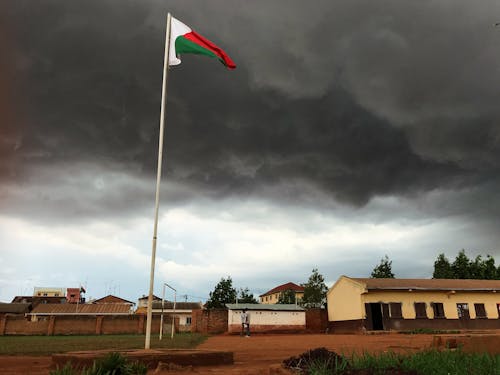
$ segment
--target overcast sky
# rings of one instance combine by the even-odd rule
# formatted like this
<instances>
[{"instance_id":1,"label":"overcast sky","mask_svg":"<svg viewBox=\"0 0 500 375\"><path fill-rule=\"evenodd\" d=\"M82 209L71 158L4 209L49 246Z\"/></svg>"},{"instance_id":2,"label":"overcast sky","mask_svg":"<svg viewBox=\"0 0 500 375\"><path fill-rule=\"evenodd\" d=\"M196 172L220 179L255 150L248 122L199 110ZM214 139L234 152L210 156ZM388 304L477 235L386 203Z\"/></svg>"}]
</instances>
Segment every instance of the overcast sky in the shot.
<instances>
[{"instance_id":1,"label":"overcast sky","mask_svg":"<svg viewBox=\"0 0 500 375\"><path fill-rule=\"evenodd\" d=\"M316 266L330 287L341 274L365 278L387 253L397 277L431 278L434 260L441 251L452 260L463 247L469 256L490 254L500 259L500 26L499 1L441 0L326 0L234 1L84 0L6 0L0 6L0 301L8 302L16 295L31 295L35 286L87 287L87 297L98 298L110 293L134 301L148 291L153 221L165 23L167 11L221 47L232 57L238 67L231 72L213 58L183 55L181 65L170 68L155 290L159 296L165 281L191 300L204 300L221 277L231 276L235 287L247 287L257 295L285 282L305 282Z\"/></svg>"}]
</instances>

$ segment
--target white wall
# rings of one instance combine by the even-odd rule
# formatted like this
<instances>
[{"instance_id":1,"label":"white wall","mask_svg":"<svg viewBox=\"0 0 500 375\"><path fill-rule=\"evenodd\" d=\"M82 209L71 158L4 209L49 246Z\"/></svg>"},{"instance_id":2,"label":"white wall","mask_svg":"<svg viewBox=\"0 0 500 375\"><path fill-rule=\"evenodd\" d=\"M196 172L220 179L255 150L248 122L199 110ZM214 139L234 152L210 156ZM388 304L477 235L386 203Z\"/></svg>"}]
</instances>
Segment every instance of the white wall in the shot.
<instances>
[{"instance_id":1,"label":"white wall","mask_svg":"<svg viewBox=\"0 0 500 375\"><path fill-rule=\"evenodd\" d=\"M249 309L248 313L250 317L250 325L267 325L271 326L278 325L290 325L305 326L306 322L305 315L305 311L250 311ZM228 317L228 325L241 325L241 311L235 310L229 310Z\"/></svg>"}]
</instances>

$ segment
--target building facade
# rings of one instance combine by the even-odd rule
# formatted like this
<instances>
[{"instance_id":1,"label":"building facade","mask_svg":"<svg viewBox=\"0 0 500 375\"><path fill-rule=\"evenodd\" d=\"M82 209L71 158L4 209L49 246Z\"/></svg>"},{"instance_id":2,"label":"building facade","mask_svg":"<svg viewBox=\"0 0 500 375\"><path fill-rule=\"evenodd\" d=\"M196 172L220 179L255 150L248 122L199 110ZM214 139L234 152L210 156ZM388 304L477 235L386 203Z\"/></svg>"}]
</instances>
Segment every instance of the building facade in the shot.
<instances>
[{"instance_id":1,"label":"building facade","mask_svg":"<svg viewBox=\"0 0 500 375\"><path fill-rule=\"evenodd\" d=\"M226 304L228 311L228 325L227 329L229 333L240 333L242 329L241 316L243 309L247 309L249 315L251 332L291 332L304 331L306 328L306 311L302 307L288 304Z\"/></svg>"},{"instance_id":2,"label":"building facade","mask_svg":"<svg viewBox=\"0 0 500 375\"><path fill-rule=\"evenodd\" d=\"M500 280L419 279L383 279L351 278L342 275L327 293L329 327L332 332L348 332L370 330L410 330L423 328L444 330L459 329L500 329Z\"/></svg>"},{"instance_id":3,"label":"building facade","mask_svg":"<svg viewBox=\"0 0 500 375\"><path fill-rule=\"evenodd\" d=\"M304 287L303 287L292 282L288 282L288 283L280 285L274 288L259 296L260 304L277 304L281 295L285 292L290 290L294 292L296 301L299 302L303 299L304 291Z\"/></svg>"}]
</instances>

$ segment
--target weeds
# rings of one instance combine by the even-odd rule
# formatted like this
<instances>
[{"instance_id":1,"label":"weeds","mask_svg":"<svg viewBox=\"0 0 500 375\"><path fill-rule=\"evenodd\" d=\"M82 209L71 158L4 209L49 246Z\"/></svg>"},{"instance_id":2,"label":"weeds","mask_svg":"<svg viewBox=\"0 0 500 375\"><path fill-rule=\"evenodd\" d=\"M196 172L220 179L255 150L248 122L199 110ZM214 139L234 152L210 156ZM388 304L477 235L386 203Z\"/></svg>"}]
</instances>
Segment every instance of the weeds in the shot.
<instances>
[{"instance_id":1,"label":"weeds","mask_svg":"<svg viewBox=\"0 0 500 375\"><path fill-rule=\"evenodd\" d=\"M54 370L50 372L50 375L129 375L145 375L147 372L147 368L145 365L138 362L129 362L121 353L111 352L101 359L94 361L92 367L83 369L79 372L72 367L70 363L67 363L63 368Z\"/></svg>"},{"instance_id":2,"label":"weeds","mask_svg":"<svg viewBox=\"0 0 500 375\"><path fill-rule=\"evenodd\" d=\"M465 353L459 350L449 351L428 350L411 354L397 354L392 352L376 354L365 353L361 355L353 355L349 358L329 351L324 348L319 348L284 361L284 366L304 375L324 375L328 374L343 375L354 375L358 374L371 375L397 374L402 375L487 375L500 375L500 355L492 355L485 353Z\"/></svg>"}]
</instances>

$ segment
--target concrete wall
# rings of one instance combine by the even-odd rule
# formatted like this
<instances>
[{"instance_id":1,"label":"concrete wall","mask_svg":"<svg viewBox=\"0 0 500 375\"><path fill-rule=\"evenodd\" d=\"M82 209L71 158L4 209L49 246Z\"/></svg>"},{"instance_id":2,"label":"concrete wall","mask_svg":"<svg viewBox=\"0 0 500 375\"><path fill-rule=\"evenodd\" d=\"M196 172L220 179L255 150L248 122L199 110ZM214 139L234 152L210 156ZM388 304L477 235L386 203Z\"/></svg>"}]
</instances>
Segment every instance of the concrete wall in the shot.
<instances>
[{"instance_id":1,"label":"concrete wall","mask_svg":"<svg viewBox=\"0 0 500 375\"><path fill-rule=\"evenodd\" d=\"M328 319L331 321L355 320L364 318L365 313L363 303L361 299L361 294L363 293L364 289L362 285L350 279L343 277L341 277L330 289L327 293Z\"/></svg>"},{"instance_id":2,"label":"concrete wall","mask_svg":"<svg viewBox=\"0 0 500 375\"><path fill-rule=\"evenodd\" d=\"M434 319L433 309L431 303L443 303L444 312L447 319L458 319L457 303L468 303L470 318L475 320L476 316L474 303L483 303L485 307L488 319L499 319L499 314L497 308L497 303L500 303L500 295L490 292L462 292L458 291L454 293L434 291L433 292L423 291L401 291L397 292L382 291L378 292L371 292L363 296L363 303L376 303L380 302L387 303L393 302L402 303L402 314L405 319L415 319L415 313L414 302L422 302L426 304L427 318Z\"/></svg>"},{"instance_id":3,"label":"concrete wall","mask_svg":"<svg viewBox=\"0 0 500 375\"><path fill-rule=\"evenodd\" d=\"M145 333L146 317L142 315L112 316L61 316L39 317L37 321L31 321L23 316L6 315L0 318L0 335L72 335L81 334L85 335L94 334L141 334ZM153 317L152 324L152 333L159 333L160 320L159 317Z\"/></svg>"},{"instance_id":4,"label":"concrete wall","mask_svg":"<svg viewBox=\"0 0 500 375\"><path fill-rule=\"evenodd\" d=\"M250 327L253 332L288 331L305 330L306 324L305 311L265 311L267 310L255 311L248 311L250 318ZM229 310L228 315L228 332L232 333L241 331L241 310Z\"/></svg>"}]
</instances>

